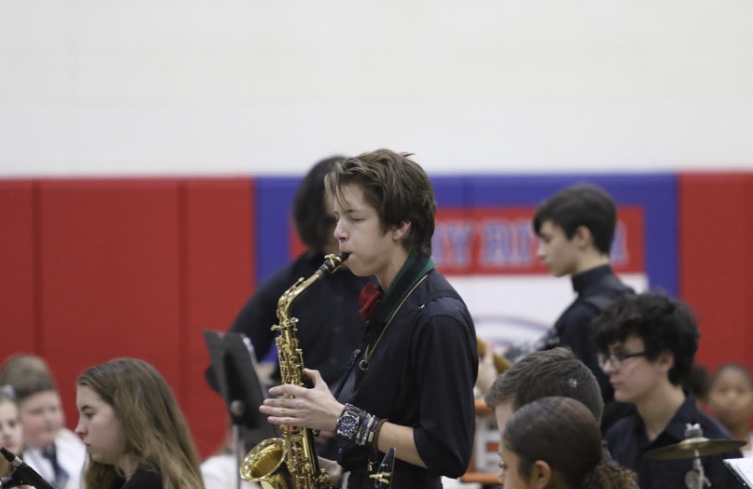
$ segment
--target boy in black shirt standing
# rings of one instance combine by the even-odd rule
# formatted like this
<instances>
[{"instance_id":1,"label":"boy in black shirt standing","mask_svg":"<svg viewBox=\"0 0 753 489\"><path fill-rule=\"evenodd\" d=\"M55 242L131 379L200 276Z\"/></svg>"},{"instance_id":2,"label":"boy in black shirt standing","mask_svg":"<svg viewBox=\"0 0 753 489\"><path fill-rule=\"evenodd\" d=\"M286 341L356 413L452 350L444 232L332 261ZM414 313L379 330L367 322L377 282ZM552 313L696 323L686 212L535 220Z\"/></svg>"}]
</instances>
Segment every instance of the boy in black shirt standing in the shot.
<instances>
[{"instance_id":1,"label":"boy in black shirt standing","mask_svg":"<svg viewBox=\"0 0 753 489\"><path fill-rule=\"evenodd\" d=\"M537 208L533 221L533 228L539 239L537 255L555 277L570 275L577 297L560 316L553 327L536 345L536 349L543 350L566 345L594 373L601 389L605 407L601 423L603 433L617 420L629 413L628 407L615 403L612 388L597 362L597 350L592 337L591 322L601 311L615 300L634 291L618 279L610 266L610 253L617 223L617 210L614 201L605 190L591 184L578 184L563 189L544 202Z\"/></svg>"}]
</instances>

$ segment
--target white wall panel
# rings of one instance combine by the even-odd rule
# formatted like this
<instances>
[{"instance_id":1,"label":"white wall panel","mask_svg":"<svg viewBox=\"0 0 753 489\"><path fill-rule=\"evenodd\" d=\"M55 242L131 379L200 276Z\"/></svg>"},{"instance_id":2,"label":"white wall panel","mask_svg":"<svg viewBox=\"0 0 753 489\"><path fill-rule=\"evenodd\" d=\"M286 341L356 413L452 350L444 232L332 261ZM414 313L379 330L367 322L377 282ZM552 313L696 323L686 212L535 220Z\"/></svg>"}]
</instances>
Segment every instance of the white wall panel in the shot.
<instances>
[{"instance_id":1,"label":"white wall panel","mask_svg":"<svg viewBox=\"0 0 753 489\"><path fill-rule=\"evenodd\" d=\"M416 152L416 159L433 172L710 169L753 168L753 3L734 0L713 2L669 0L663 2L574 0L564 3L537 1L445 1L315 2L296 0L283 2L215 0L88 0L48 1L5 0L0 9L0 176L103 174L221 174L300 173L318 158L336 152L355 153L382 147Z\"/></svg>"}]
</instances>

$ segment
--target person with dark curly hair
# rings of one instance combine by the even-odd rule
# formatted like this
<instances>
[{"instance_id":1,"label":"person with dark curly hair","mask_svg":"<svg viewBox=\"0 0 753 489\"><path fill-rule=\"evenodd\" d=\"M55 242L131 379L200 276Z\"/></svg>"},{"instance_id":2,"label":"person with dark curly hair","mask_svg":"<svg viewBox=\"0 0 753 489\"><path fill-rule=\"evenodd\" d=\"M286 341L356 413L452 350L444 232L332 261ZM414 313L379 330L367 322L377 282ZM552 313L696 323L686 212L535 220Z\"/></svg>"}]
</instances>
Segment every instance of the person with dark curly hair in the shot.
<instances>
[{"instance_id":1,"label":"person with dark curly hair","mask_svg":"<svg viewBox=\"0 0 753 489\"><path fill-rule=\"evenodd\" d=\"M601 351L600 363L615 390L615 400L635 405L636 413L620 420L605 435L610 452L617 462L636 471L641 489L685 489L687 475L693 472L693 459L657 460L643 457L646 451L677 444L685 439L687 426L698 424L704 437L711 439L730 439L729 433L722 425L699 409L692 397L686 396L682 385L691 370L700 337L694 313L685 302L656 293L643 293L622 298L606 309L593 323L596 343ZM738 449L726 453L701 457L705 476L715 488L737 488L741 487L734 475L723 465L723 459L742 457Z\"/></svg>"},{"instance_id":2,"label":"person with dark curly hair","mask_svg":"<svg viewBox=\"0 0 753 489\"><path fill-rule=\"evenodd\" d=\"M602 456L601 433L597 420L586 406L571 397L545 397L525 405L515 412L507 423L500 450L501 456L499 480L506 489L636 489L636 477L634 472L613 464L605 463Z\"/></svg>"}]
</instances>

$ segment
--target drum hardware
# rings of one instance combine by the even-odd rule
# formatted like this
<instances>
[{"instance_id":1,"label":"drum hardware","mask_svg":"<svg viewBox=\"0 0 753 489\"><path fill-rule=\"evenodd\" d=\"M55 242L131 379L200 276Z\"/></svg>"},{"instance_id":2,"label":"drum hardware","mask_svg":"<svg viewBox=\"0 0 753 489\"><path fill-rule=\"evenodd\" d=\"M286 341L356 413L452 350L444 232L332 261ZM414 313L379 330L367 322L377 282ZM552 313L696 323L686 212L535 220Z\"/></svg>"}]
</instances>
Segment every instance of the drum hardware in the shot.
<instances>
[{"instance_id":1,"label":"drum hardware","mask_svg":"<svg viewBox=\"0 0 753 489\"><path fill-rule=\"evenodd\" d=\"M720 454L736 449L746 444L744 440L718 439L710 439L703 437L702 430L699 424L687 424L685 432L685 439L676 444L654 449L644 453L644 458L651 460L664 460L693 459L693 469L686 474L686 484L689 489L702 489L711 485L704 474L701 457Z\"/></svg>"}]
</instances>

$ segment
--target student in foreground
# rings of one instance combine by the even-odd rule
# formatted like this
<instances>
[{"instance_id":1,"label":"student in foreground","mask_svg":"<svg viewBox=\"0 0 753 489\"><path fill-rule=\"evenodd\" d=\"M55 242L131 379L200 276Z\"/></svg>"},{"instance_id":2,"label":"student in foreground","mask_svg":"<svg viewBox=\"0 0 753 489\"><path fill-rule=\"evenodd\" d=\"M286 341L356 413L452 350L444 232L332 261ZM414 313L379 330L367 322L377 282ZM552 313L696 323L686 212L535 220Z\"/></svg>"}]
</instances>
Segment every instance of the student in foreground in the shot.
<instances>
[{"instance_id":1,"label":"student in foreground","mask_svg":"<svg viewBox=\"0 0 753 489\"><path fill-rule=\"evenodd\" d=\"M568 397L546 397L527 404L514 413L507 423L501 445L500 481L506 489L636 489L635 474L631 471L613 464L606 463L603 459L600 427L592 413L580 402Z\"/></svg>"},{"instance_id":2,"label":"student in foreground","mask_svg":"<svg viewBox=\"0 0 753 489\"><path fill-rule=\"evenodd\" d=\"M436 206L432 184L423 169L407 155L379 149L338 163L325 180L338 222L334 231L341 253L350 253L346 264L356 276L375 276L379 286L365 289L362 313L368 322L363 344L355 353L345 380L335 397L316 370L303 370L313 380L314 388L286 384L269 389L276 398L266 400L260 409L272 423L335 431L342 448L337 461L322 462L334 487L374 488L373 475L386 451L396 449L391 489L441 489L441 476L458 477L467 470L471 455L475 425L474 388L479 363L475 331L469 311L447 280L435 268L430 254Z\"/></svg>"},{"instance_id":3,"label":"student in foreground","mask_svg":"<svg viewBox=\"0 0 753 489\"><path fill-rule=\"evenodd\" d=\"M157 370L145 361L122 357L90 368L78 378L76 403L80 416L76 432L85 442L89 458L83 476L83 489L203 489L198 457L185 420L169 386Z\"/></svg>"}]
</instances>

